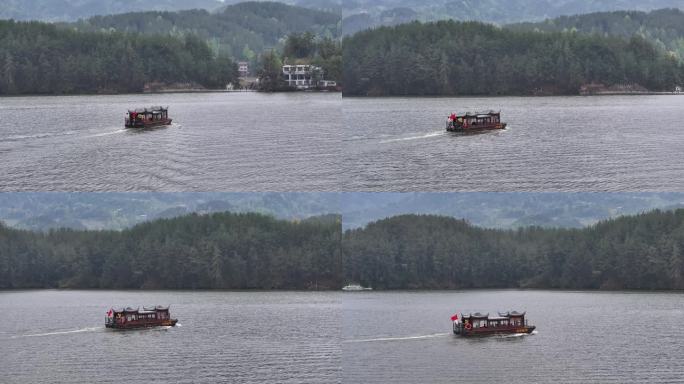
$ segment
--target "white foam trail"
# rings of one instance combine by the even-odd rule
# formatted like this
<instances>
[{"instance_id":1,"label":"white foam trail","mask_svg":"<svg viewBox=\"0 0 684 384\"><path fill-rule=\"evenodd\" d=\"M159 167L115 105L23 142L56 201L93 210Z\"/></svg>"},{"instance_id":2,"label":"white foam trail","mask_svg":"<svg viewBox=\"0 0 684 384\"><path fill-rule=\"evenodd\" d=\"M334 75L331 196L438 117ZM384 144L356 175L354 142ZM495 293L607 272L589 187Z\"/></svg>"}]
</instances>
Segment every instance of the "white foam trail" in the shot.
<instances>
[{"instance_id":1,"label":"white foam trail","mask_svg":"<svg viewBox=\"0 0 684 384\"><path fill-rule=\"evenodd\" d=\"M177 323L176 325L177 327L181 327L183 325L181 323Z\"/></svg>"},{"instance_id":2,"label":"white foam trail","mask_svg":"<svg viewBox=\"0 0 684 384\"><path fill-rule=\"evenodd\" d=\"M417 340L435 338L450 335L450 333L437 333L435 334L423 335L417 336L395 337L377 338L369 339L349 340L343 341L346 343L358 343L369 342L392 341L396 341Z\"/></svg>"},{"instance_id":3,"label":"white foam trail","mask_svg":"<svg viewBox=\"0 0 684 384\"><path fill-rule=\"evenodd\" d=\"M21 337L35 337L46 336L57 335L77 333L90 332L101 330L102 330L102 327L87 327L89 328L76 329L78 330L59 331L43 333L35 334L29 334L17 336L12 337L14 338Z\"/></svg>"},{"instance_id":4,"label":"white foam trail","mask_svg":"<svg viewBox=\"0 0 684 384\"><path fill-rule=\"evenodd\" d=\"M518 333L507 335L501 335L500 338L514 338L537 334L537 331L535 330L531 332L533 333L527 334L529 333Z\"/></svg>"},{"instance_id":5,"label":"white foam trail","mask_svg":"<svg viewBox=\"0 0 684 384\"><path fill-rule=\"evenodd\" d=\"M73 135L79 133L76 131L67 131L63 132L57 132L41 133L26 135L15 135L9 136L5 138L0 138L0 141L19 141L29 139L39 139L55 137Z\"/></svg>"},{"instance_id":6,"label":"white foam trail","mask_svg":"<svg viewBox=\"0 0 684 384\"><path fill-rule=\"evenodd\" d=\"M422 139L445 135L447 133L444 131L436 131L438 132L433 132L425 134L426 135L408 137L393 139L381 141L380 143L387 143L412 140Z\"/></svg>"},{"instance_id":7,"label":"white foam trail","mask_svg":"<svg viewBox=\"0 0 684 384\"><path fill-rule=\"evenodd\" d=\"M99 137L111 135L121 133L126 132L126 129L121 129L119 130L114 131L110 132L106 132L92 135L86 136L89 138L95 137Z\"/></svg>"}]
</instances>

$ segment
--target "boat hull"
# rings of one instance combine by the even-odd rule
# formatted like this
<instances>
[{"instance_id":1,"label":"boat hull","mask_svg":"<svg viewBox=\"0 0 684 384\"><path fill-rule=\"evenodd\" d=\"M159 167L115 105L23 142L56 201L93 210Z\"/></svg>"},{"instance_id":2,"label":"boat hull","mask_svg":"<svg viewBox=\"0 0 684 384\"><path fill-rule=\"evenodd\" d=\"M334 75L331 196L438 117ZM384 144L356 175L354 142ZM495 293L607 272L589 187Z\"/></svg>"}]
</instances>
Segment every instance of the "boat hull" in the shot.
<instances>
[{"instance_id":1,"label":"boat hull","mask_svg":"<svg viewBox=\"0 0 684 384\"><path fill-rule=\"evenodd\" d=\"M172 121L172 119L163 119L165 120L149 121L141 121L127 122L125 125L126 128L150 128L168 125L170 125Z\"/></svg>"},{"instance_id":2,"label":"boat hull","mask_svg":"<svg viewBox=\"0 0 684 384\"><path fill-rule=\"evenodd\" d=\"M499 335L522 334L531 334L536 328L536 326L510 326L506 327L475 328L469 329L463 328L459 330L455 329L453 333L464 337L471 337L486 336Z\"/></svg>"},{"instance_id":3,"label":"boat hull","mask_svg":"<svg viewBox=\"0 0 684 384\"><path fill-rule=\"evenodd\" d=\"M130 321L122 324L112 323L107 323L104 325L108 328L122 330L137 329L158 327L165 326L175 326L178 320L176 319L164 319L166 320L144 321Z\"/></svg>"},{"instance_id":4,"label":"boat hull","mask_svg":"<svg viewBox=\"0 0 684 384\"><path fill-rule=\"evenodd\" d=\"M447 132L459 132L463 133L474 132L478 132L490 130L498 130L505 129L508 123L497 123L497 124L473 125L465 127L461 125L448 124L446 128Z\"/></svg>"}]
</instances>

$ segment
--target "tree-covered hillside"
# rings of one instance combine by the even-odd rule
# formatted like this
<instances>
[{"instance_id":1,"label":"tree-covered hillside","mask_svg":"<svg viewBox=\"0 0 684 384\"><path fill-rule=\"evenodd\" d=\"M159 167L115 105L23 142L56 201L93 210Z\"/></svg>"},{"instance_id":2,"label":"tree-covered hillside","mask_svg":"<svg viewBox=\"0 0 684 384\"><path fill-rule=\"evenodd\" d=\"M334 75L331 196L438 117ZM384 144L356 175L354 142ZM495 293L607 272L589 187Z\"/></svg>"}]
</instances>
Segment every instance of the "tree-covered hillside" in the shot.
<instances>
[{"instance_id":1,"label":"tree-covered hillside","mask_svg":"<svg viewBox=\"0 0 684 384\"><path fill-rule=\"evenodd\" d=\"M510 230L483 229L451 217L407 215L380 220L361 228L342 232L339 215L319 216L300 221L284 221L257 214L218 213L207 215L192 215L143 223L122 232L58 230L47 233L23 231L0 226L0 288L59 287L84 288L192 288L265 289L339 289L345 282L354 281L379 289L526 288L598 289L683 289L684 209L673 211L659 211L604 221L585 229L547 229L532 227Z\"/></svg>"},{"instance_id":2,"label":"tree-covered hillside","mask_svg":"<svg viewBox=\"0 0 684 384\"><path fill-rule=\"evenodd\" d=\"M109 229L119 230L132 227L145 221L186 215L191 213L206 214L230 211L234 213L242 213L251 212L271 215L281 219L298 220L327 213L340 211L339 196L333 193L304 193L206 192L164 193L148 192L143 193L127 192L82 192L77 194L57 192L15 193L0 193L0 221L13 228L26 229L38 231L61 228L98 230Z\"/></svg>"},{"instance_id":3,"label":"tree-covered hillside","mask_svg":"<svg viewBox=\"0 0 684 384\"><path fill-rule=\"evenodd\" d=\"M371 27L395 25L415 20L424 21L433 21L449 19L464 21L479 21L503 24L531 21L538 21L563 15L570 15L621 10L631 10L648 11L661 8L683 8L684 4L679 0L561 0L433 0L429 1L411 0L353 0L344 2L343 13L345 17L343 21L343 31L346 36Z\"/></svg>"},{"instance_id":4,"label":"tree-covered hillside","mask_svg":"<svg viewBox=\"0 0 684 384\"><path fill-rule=\"evenodd\" d=\"M256 289L322 289L339 288L341 283L340 246L341 228L339 216L333 215L312 218L302 221L284 221L253 213L239 214L217 213L210 215L192 215L171 219L164 219L142 224L121 232L57 230L46 234L12 229L0 225L0 288L43 288L60 287L85 288Z\"/></svg>"},{"instance_id":5,"label":"tree-covered hillside","mask_svg":"<svg viewBox=\"0 0 684 384\"><path fill-rule=\"evenodd\" d=\"M237 66L228 58L216 57L206 43L191 34L182 38L162 36L147 36L119 33L81 32L62 29L50 24L31 22L0 21L0 95L25 94L56 94L114 92L140 92L148 82L176 83L181 82L195 83L208 88L224 88L226 84L237 81Z\"/></svg>"},{"instance_id":6,"label":"tree-covered hillside","mask_svg":"<svg viewBox=\"0 0 684 384\"><path fill-rule=\"evenodd\" d=\"M384 27L359 33L343 40L345 95L474 95L577 94L584 83L600 83L607 86L621 84L635 84L653 91L672 91L684 81L684 66L674 57L659 50L643 38L635 37L630 39L558 32L548 33L513 31L475 22L442 21L434 23L415 22L394 27Z\"/></svg>"},{"instance_id":7,"label":"tree-covered hillside","mask_svg":"<svg viewBox=\"0 0 684 384\"><path fill-rule=\"evenodd\" d=\"M508 231L482 229L449 217L408 215L394 217L370 224L364 228L345 232L343 240L343 263L345 270L345 280L384 289L434 288L505 288L513 287L581 289L684 289L684 209L674 211L659 211L607 221L585 229L543 229L536 227Z\"/></svg>"},{"instance_id":8,"label":"tree-covered hillside","mask_svg":"<svg viewBox=\"0 0 684 384\"><path fill-rule=\"evenodd\" d=\"M31 20L36 20L52 22L61 21L72 21L96 15L100 15L155 10L161 10L172 11L197 8L201 9L214 10L222 7L224 3L218 0L58 0L0 0L0 19Z\"/></svg>"},{"instance_id":9,"label":"tree-covered hillside","mask_svg":"<svg viewBox=\"0 0 684 384\"><path fill-rule=\"evenodd\" d=\"M677 9L661 9L650 12L628 11L604 12L570 16L562 16L557 18L535 23L530 22L510 25L506 27L510 29L551 32L577 32L607 36L617 36L627 38L634 36L639 36L653 43L662 50L676 55L680 60L684 58L684 11Z\"/></svg>"},{"instance_id":10,"label":"tree-covered hillside","mask_svg":"<svg viewBox=\"0 0 684 384\"><path fill-rule=\"evenodd\" d=\"M322 38L337 38L340 19L340 15L323 11L297 7L275 2L257 2L251 1L228 6L215 13L211 13L205 10L191 10L176 12L138 12L94 17L66 26L84 31L116 31L160 35L183 36L191 34L196 35L208 42L217 54L230 56L236 59L252 60L265 49L282 48L286 36L297 33L310 32Z\"/></svg>"}]
</instances>

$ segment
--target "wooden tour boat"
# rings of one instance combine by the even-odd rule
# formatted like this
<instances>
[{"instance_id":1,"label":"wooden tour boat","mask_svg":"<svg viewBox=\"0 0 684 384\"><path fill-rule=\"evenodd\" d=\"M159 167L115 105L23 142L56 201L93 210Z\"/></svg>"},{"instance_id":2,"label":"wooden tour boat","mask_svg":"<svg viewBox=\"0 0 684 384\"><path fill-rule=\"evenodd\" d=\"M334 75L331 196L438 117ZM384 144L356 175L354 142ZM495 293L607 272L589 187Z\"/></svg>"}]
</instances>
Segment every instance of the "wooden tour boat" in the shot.
<instances>
[{"instance_id":1,"label":"wooden tour boat","mask_svg":"<svg viewBox=\"0 0 684 384\"><path fill-rule=\"evenodd\" d=\"M502 123L500 117L500 112L489 111L485 113L472 113L468 112L464 114L460 115L452 113L449 117L446 124L446 130L452 132L472 132L486 130L505 129L507 125L506 123Z\"/></svg>"},{"instance_id":2,"label":"wooden tour boat","mask_svg":"<svg viewBox=\"0 0 684 384\"><path fill-rule=\"evenodd\" d=\"M128 307L123 309L117 309L111 308L107 313L105 320L105 325L107 328L122 329L135 329L162 326L175 326L178 320L170 318L169 307L156 306L151 308L143 307L142 311Z\"/></svg>"},{"instance_id":3,"label":"wooden tour boat","mask_svg":"<svg viewBox=\"0 0 684 384\"><path fill-rule=\"evenodd\" d=\"M474 313L465 315L461 313L460 318L456 315L452 316L454 334L464 336L480 336L510 334L530 334L535 330L536 326L528 324L525 318L525 312L520 312L512 311L510 312L500 313L495 317L490 317L489 314Z\"/></svg>"},{"instance_id":4,"label":"wooden tour boat","mask_svg":"<svg viewBox=\"0 0 684 384\"><path fill-rule=\"evenodd\" d=\"M125 120L125 128L145 128L156 127L166 125L171 125L172 119L168 118L168 107L165 108L157 105L156 107L144 108L132 110L128 110Z\"/></svg>"}]
</instances>

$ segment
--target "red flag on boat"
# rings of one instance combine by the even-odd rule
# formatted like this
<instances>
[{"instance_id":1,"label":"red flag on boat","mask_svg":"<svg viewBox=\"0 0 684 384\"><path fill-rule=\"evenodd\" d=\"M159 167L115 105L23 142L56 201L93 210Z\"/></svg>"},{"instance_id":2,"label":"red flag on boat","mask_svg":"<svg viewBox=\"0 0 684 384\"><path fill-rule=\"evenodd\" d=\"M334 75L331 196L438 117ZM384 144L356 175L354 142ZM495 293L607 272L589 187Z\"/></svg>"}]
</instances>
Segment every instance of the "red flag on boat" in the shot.
<instances>
[{"instance_id":1,"label":"red flag on boat","mask_svg":"<svg viewBox=\"0 0 684 384\"><path fill-rule=\"evenodd\" d=\"M108 317L111 317L112 315L112 309L110 309L107 313Z\"/></svg>"},{"instance_id":2,"label":"red flag on boat","mask_svg":"<svg viewBox=\"0 0 684 384\"><path fill-rule=\"evenodd\" d=\"M458 320L458 318L457 314L455 314L451 316L451 320L454 321Z\"/></svg>"}]
</instances>

